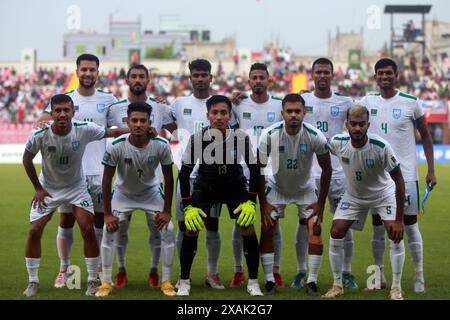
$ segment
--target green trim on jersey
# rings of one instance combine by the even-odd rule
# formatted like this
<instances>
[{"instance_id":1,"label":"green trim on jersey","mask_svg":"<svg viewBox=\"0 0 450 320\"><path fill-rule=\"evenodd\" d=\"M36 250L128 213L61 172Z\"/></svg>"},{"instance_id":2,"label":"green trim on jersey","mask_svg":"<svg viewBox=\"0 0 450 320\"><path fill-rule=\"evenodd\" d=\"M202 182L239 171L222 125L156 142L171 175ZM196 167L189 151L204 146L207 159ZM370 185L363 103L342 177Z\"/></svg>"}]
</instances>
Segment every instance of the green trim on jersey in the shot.
<instances>
[{"instance_id":1,"label":"green trim on jersey","mask_svg":"<svg viewBox=\"0 0 450 320\"><path fill-rule=\"evenodd\" d=\"M153 97L148 97L148 100L155 102L157 102L156 99L152 98Z\"/></svg>"},{"instance_id":2,"label":"green trim on jersey","mask_svg":"<svg viewBox=\"0 0 450 320\"><path fill-rule=\"evenodd\" d=\"M417 179L415 182L416 186L417 198L417 207L420 211L420 207L419 198L420 197L419 190L419 185Z\"/></svg>"},{"instance_id":3,"label":"green trim on jersey","mask_svg":"<svg viewBox=\"0 0 450 320\"><path fill-rule=\"evenodd\" d=\"M400 91L399 96L410 99L416 101L418 100L418 98L414 96L406 94L406 93L401 92Z\"/></svg>"},{"instance_id":4,"label":"green trim on jersey","mask_svg":"<svg viewBox=\"0 0 450 320\"><path fill-rule=\"evenodd\" d=\"M117 102L110 105L110 107L117 104L123 103L127 101L127 99L122 99L124 100L121 100Z\"/></svg>"},{"instance_id":5,"label":"green trim on jersey","mask_svg":"<svg viewBox=\"0 0 450 320\"><path fill-rule=\"evenodd\" d=\"M337 92L334 92L335 95L345 97L349 97L349 95Z\"/></svg>"},{"instance_id":6,"label":"green trim on jersey","mask_svg":"<svg viewBox=\"0 0 450 320\"><path fill-rule=\"evenodd\" d=\"M96 91L101 93L108 94L112 94L109 92L107 92L100 89L96 89Z\"/></svg>"},{"instance_id":7,"label":"green trim on jersey","mask_svg":"<svg viewBox=\"0 0 450 320\"><path fill-rule=\"evenodd\" d=\"M48 126L47 128L43 128L33 134L33 136L34 136L45 131L49 129Z\"/></svg>"},{"instance_id":8,"label":"green trim on jersey","mask_svg":"<svg viewBox=\"0 0 450 320\"><path fill-rule=\"evenodd\" d=\"M154 140L160 141L166 144L168 144L168 141L165 139L160 137L156 137L151 139Z\"/></svg>"},{"instance_id":9,"label":"green trim on jersey","mask_svg":"<svg viewBox=\"0 0 450 320\"><path fill-rule=\"evenodd\" d=\"M369 94L369 96L381 96L381 93L371 93L373 94Z\"/></svg>"},{"instance_id":10,"label":"green trim on jersey","mask_svg":"<svg viewBox=\"0 0 450 320\"><path fill-rule=\"evenodd\" d=\"M343 137L337 136L333 138L333 140L342 141L346 141L350 140L350 137Z\"/></svg>"},{"instance_id":11,"label":"green trim on jersey","mask_svg":"<svg viewBox=\"0 0 450 320\"><path fill-rule=\"evenodd\" d=\"M74 126L78 126L77 127L81 126L85 126L86 125L87 127L88 123L86 122L79 122L81 123L74 122Z\"/></svg>"},{"instance_id":12,"label":"green trim on jersey","mask_svg":"<svg viewBox=\"0 0 450 320\"><path fill-rule=\"evenodd\" d=\"M118 143L123 142L126 140L126 137L122 137L122 138L117 139L112 142L112 145L114 145Z\"/></svg>"},{"instance_id":13,"label":"green trim on jersey","mask_svg":"<svg viewBox=\"0 0 450 320\"><path fill-rule=\"evenodd\" d=\"M426 117L423 116L419 117L420 118L414 120L414 124L416 128L420 125L425 121L425 118Z\"/></svg>"},{"instance_id":14,"label":"green trim on jersey","mask_svg":"<svg viewBox=\"0 0 450 320\"><path fill-rule=\"evenodd\" d=\"M381 148L383 149L385 146L386 145L382 142L374 139L369 139L369 143L376 145Z\"/></svg>"},{"instance_id":15,"label":"green trim on jersey","mask_svg":"<svg viewBox=\"0 0 450 320\"><path fill-rule=\"evenodd\" d=\"M270 135L276 131L277 130L281 130L283 127L283 123L281 124L280 125L276 127L271 129L268 133L268 135Z\"/></svg>"},{"instance_id":16,"label":"green trim on jersey","mask_svg":"<svg viewBox=\"0 0 450 320\"><path fill-rule=\"evenodd\" d=\"M63 93L66 94L66 95L74 92L75 90L74 88L73 90Z\"/></svg>"},{"instance_id":17,"label":"green trim on jersey","mask_svg":"<svg viewBox=\"0 0 450 320\"><path fill-rule=\"evenodd\" d=\"M282 101L282 98L275 96L271 96L271 98L275 100Z\"/></svg>"},{"instance_id":18,"label":"green trim on jersey","mask_svg":"<svg viewBox=\"0 0 450 320\"><path fill-rule=\"evenodd\" d=\"M310 128L308 128L305 124L304 122L303 124L303 128L307 130L308 133L309 131L309 133L314 135L317 136L318 134L314 129Z\"/></svg>"}]
</instances>

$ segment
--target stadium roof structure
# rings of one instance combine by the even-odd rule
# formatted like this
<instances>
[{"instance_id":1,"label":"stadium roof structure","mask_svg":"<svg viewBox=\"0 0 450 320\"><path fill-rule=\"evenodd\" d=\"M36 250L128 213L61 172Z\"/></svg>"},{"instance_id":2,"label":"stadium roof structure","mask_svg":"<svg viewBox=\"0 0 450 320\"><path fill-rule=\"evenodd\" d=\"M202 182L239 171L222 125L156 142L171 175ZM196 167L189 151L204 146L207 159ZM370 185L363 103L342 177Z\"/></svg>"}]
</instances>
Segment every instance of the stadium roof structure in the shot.
<instances>
[{"instance_id":1,"label":"stadium roof structure","mask_svg":"<svg viewBox=\"0 0 450 320\"><path fill-rule=\"evenodd\" d=\"M407 13L418 14L427 14L430 12L432 5L387 5L386 4L384 13L409 14Z\"/></svg>"},{"instance_id":2,"label":"stadium roof structure","mask_svg":"<svg viewBox=\"0 0 450 320\"><path fill-rule=\"evenodd\" d=\"M408 39L404 39L400 37L396 37L394 27L394 14L418 14L422 15L422 27L421 31L423 35L422 39L417 41L415 40L411 42L414 42L422 44L422 58L425 57L425 51L426 47L425 42L425 14L428 14L430 12L432 5L386 5L384 13L386 14L390 14L391 18L391 32L390 39L391 37L390 53L393 57L393 49L395 44L401 44L409 42Z\"/></svg>"}]
</instances>

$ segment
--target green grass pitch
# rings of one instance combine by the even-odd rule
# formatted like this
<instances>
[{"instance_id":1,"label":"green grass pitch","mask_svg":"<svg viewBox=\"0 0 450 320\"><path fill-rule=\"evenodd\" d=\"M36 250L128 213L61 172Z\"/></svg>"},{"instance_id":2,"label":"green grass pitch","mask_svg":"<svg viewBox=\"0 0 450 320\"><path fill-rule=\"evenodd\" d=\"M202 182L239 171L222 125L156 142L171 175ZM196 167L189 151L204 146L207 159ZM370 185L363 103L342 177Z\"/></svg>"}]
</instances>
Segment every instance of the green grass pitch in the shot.
<instances>
[{"instance_id":1,"label":"green grass pitch","mask_svg":"<svg viewBox=\"0 0 450 320\"><path fill-rule=\"evenodd\" d=\"M21 165L0 165L0 175L1 199L0 204L1 220L0 263L0 299L24 299L22 292L26 286L28 278L25 266L24 245L28 233L29 210L33 189ZM419 220L424 242L424 267L427 293L413 294L413 270L409 253L407 248L402 284L406 299L450 299L450 287L446 281L449 277L450 256L447 247L450 243L448 202L450 179L450 165L436 165L438 184L429 197L425 216ZM127 266L129 281L127 288L114 291L108 299L166 299L181 300L176 297L165 297L158 289L150 289L146 283L150 259L150 252L147 241L147 231L144 214L136 211L132 220L127 258ZM250 299L244 288L231 290L228 286L233 273L233 261L231 247L231 221L224 211L220 220L222 244L219 266L219 270L222 280L226 286L226 290L216 290L208 288L203 284L206 271L206 249L204 243L204 231L200 236L198 250L192 270L192 286L190 299L209 300L229 300ZM77 227L72 255L72 264L80 265L82 274L82 290L54 289L53 282L59 267L55 240L59 218L56 213L45 230L42 242L42 255L40 272L40 292L32 299L99 299L84 296L86 281L86 272L82 250L81 237ZM286 218L282 220L283 242L281 272L287 288L278 290L277 295L260 297L253 299L279 299L283 300L302 299L322 299L318 297L309 297L303 291L288 288L296 272L296 262L294 242L297 217L293 206L289 206ZM363 232L355 232L355 254L353 262L353 272L360 287L358 290L347 290L342 299L388 299L388 290L379 290L375 292L366 292L362 290L366 285L366 281L369 276L366 272L367 267L372 264L370 240L371 228L369 218ZM332 285L332 276L328 258L328 244L331 215L326 212L323 226L324 250L324 257L318 283L323 293ZM419 169L421 193L424 189L425 165L421 164ZM385 257L386 275L390 284L391 277L388 250ZM172 277L175 282L179 272L179 261L176 255ZM262 287L264 277L260 266L259 278ZM259 231L259 220L256 227Z\"/></svg>"}]
</instances>

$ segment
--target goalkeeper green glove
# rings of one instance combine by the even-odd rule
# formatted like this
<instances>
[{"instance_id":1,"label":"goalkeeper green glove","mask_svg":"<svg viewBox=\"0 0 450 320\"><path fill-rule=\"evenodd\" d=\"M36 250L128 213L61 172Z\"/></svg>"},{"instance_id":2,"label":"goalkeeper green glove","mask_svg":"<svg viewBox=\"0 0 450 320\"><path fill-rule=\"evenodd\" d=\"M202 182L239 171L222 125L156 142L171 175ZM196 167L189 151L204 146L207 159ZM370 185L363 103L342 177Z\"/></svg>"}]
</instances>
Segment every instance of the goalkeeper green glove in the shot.
<instances>
[{"instance_id":1,"label":"goalkeeper green glove","mask_svg":"<svg viewBox=\"0 0 450 320\"><path fill-rule=\"evenodd\" d=\"M241 203L233 212L234 214L241 212L238 218L237 223L239 226L243 227L247 227L254 224L254 223L256 219L256 205L253 201L249 200L248 199L245 203Z\"/></svg>"},{"instance_id":2,"label":"goalkeeper green glove","mask_svg":"<svg viewBox=\"0 0 450 320\"><path fill-rule=\"evenodd\" d=\"M186 227L188 231L197 232L201 231L204 227L204 223L202 218L201 217L205 218L208 216L199 208L194 207L190 205L185 208L184 207L185 223Z\"/></svg>"}]
</instances>

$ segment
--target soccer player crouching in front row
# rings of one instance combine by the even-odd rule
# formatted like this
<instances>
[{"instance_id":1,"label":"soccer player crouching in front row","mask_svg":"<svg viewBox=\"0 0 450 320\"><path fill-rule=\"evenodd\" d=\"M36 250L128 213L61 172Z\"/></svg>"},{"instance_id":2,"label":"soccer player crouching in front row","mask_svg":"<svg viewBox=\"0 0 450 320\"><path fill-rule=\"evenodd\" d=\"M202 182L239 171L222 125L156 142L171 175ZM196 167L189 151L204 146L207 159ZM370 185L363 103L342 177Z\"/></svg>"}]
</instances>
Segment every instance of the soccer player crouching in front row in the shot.
<instances>
[{"instance_id":1,"label":"soccer player crouching in front row","mask_svg":"<svg viewBox=\"0 0 450 320\"><path fill-rule=\"evenodd\" d=\"M223 203L227 205L231 219L235 219L243 239L243 244L249 275L247 291L251 296L262 296L258 281L259 253L259 246L253 225L256 218L256 199L258 188L259 169L256 157L253 153L249 137L242 130L230 128L229 123L231 112L231 101L225 96L216 95L207 100L207 117L210 122L209 126L191 136L182 159L182 167L180 173L180 180L181 194L184 208L186 232L182 242L180 255L181 273L177 295L187 297L190 293L190 271L197 248L198 234L210 220L205 212L209 213L212 206L217 203ZM197 162L199 165L198 174L194 182L192 194L190 188L189 177ZM246 187L246 180L240 162L244 160L250 172L249 190Z\"/></svg>"},{"instance_id":2,"label":"soccer player crouching in front row","mask_svg":"<svg viewBox=\"0 0 450 320\"><path fill-rule=\"evenodd\" d=\"M163 266L161 290L166 296L175 296L175 291L170 279L173 264L174 252L173 224L171 220L171 210L173 190L172 154L167 140L157 136L152 138L150 132L150 118L152 107L144 102L137 102L129 104L127 112L130 134L121 136L108 145L103 160L105 167L103 179L103 186L105 217L104 233L101 247L102 269L102 284L95 293L97 297L108 296L112 291L112 267L114 251L120 234L116 231L127 225L133 211L140 209L146 212L147 219L153 219L157 229L151 232L158 232L161 240ZM160 187L161 182L157 172L160 163L161 164L164 181L165 196ZM112 196L111 188L112 180L117 167L117 178L114 184L114 192Z\"/></svg>"}]
</instances>

